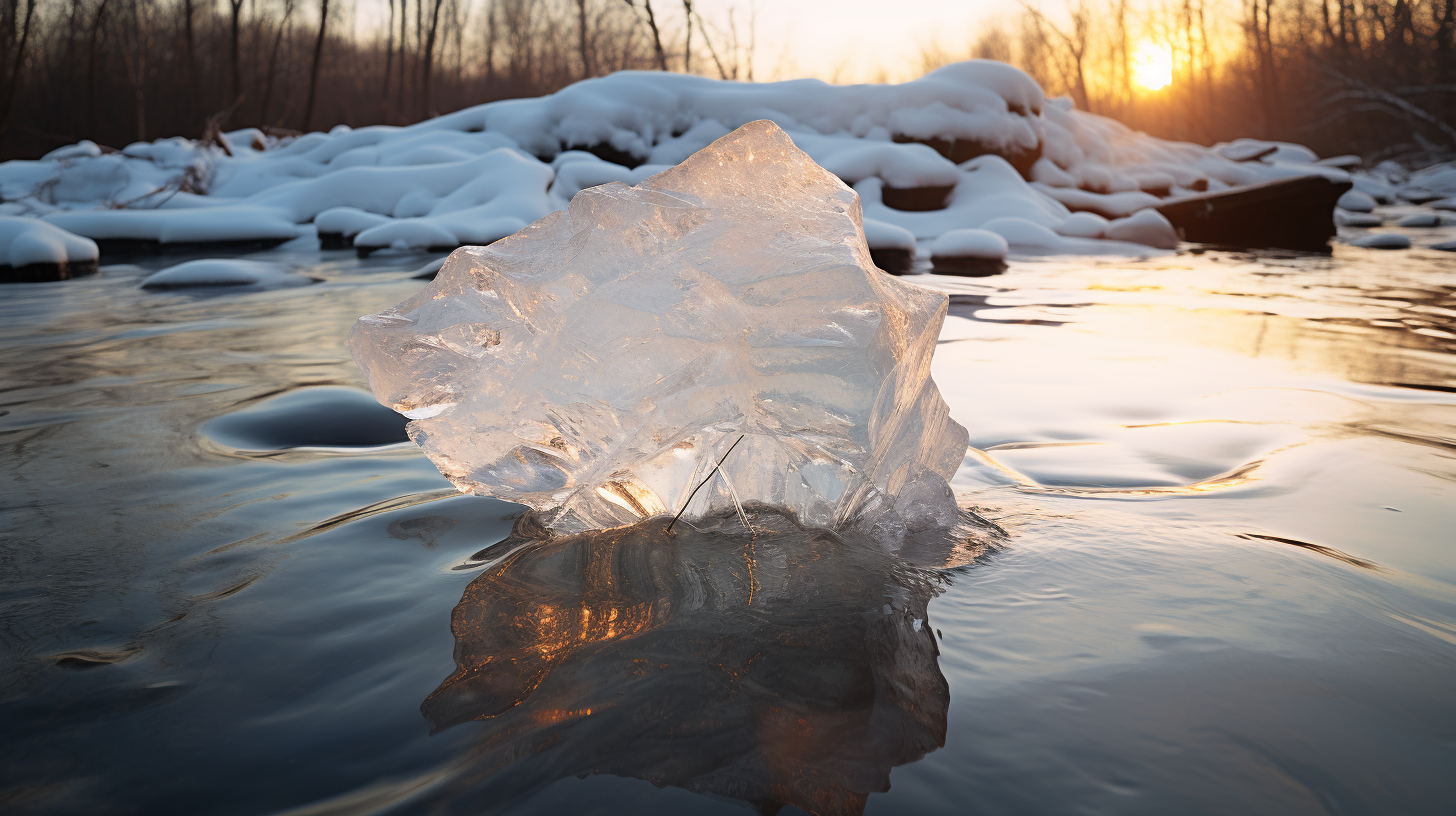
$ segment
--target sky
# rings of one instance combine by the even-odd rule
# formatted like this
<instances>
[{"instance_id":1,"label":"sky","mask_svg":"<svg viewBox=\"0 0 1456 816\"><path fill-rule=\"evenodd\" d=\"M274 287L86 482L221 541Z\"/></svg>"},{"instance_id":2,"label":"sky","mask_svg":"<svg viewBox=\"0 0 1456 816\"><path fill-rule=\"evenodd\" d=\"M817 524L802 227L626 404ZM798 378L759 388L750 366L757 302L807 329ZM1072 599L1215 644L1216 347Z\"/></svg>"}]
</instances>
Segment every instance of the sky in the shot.
<instances>
[{"instance_id":1,"label":"sky","mask_svg":"<svg viewBox=\"0 0 1456 816\"><path fill-rule=\"evenodd\" d=\"M1014 17L1021 7L1014 0L695 0L696 11L716 24L725 25L727 8L732 7L742 33L751 12L756 15L757 44L754 65L756 80L770 80L810 76L841 82L903 81L920 75L920 48L938 36L951 51L962 51L984 21ZM377 28L387 16L388 0L358 0L354 26L359 33ZM666 28L681 29L682 7L680 0L653 0L654 11ZM1061 0L1046 0L1048 11L1062 6Z\"/></svg>"},{"instance_id":2,"label":"sky","mask_svg":"<svg viewBox=\"0 0 1456 816\"><path fill-rule=\"evenodd\" d=\"M757 5L759 41L755 70L769 78L810 76L847 82L880 80L901 81L920 75L920 48L939 36L943 45L961 51L984 22L1014 16L1020 7L1012 0L791 0L759 1ZM700 7L714 4L700 0ZM715 4L724 7L729 0Z\"/></svg>"}]
</instances>

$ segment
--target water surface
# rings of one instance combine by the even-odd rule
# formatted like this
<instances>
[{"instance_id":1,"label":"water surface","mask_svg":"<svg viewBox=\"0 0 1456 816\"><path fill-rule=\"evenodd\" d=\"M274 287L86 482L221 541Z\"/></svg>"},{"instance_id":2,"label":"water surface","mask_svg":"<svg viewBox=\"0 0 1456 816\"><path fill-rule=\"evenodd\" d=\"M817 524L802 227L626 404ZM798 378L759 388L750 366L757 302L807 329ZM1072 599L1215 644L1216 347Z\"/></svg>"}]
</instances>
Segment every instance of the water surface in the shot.
<instances>
[{"instance_id":1,"label":"water surface","mask_svg":"<svg viewBox=\"0 0 1456 816\"><path fill-rule=\"evenodd\" d=\"M752 541L726 529L669 536L651 525L606 539L509 537L521 507L457 493L400 434L398 419L371 409L342 342L353 320L414 295L421 258L283 249L251 257L289 262L323 283L281 291L139 290L141 277L178 259L104 268L98 277L0 290L0 471L4 486L0 554L0 806L12 813L189 814L542 813L1450 813L1456 800L1456 426L1456 257L1428 250L1392 253L1337 247L1332 257L1214 252L1142 259L1021 260L991 279L919 278L953 294L933 373L973 444L955 485L1006 537L941 572L861 543L768 524Z\"/></svg>"}]
</instances>

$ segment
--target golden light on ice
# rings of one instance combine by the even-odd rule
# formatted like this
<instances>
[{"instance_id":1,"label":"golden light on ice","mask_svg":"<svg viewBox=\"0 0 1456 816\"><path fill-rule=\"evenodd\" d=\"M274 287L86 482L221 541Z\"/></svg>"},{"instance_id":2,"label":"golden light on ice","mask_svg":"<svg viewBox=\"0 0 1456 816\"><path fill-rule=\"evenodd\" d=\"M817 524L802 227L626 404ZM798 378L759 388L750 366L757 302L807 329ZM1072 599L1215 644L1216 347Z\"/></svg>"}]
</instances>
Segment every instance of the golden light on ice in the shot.
<instances>
[{"instance_id":1,"label":"golden light on ice","mask_svg":"<svg viewBox=\"0 0 1456 816\"><path fill-rule=\"evenodd\" d=\"M1135 48L1133 55L1133 79L1136 84L1148 90L1159 90L1169 85L1172 80L1173 64L1171 50L1167 47L1148 41L1144 41Z\"/></svg>"}]
</instances>

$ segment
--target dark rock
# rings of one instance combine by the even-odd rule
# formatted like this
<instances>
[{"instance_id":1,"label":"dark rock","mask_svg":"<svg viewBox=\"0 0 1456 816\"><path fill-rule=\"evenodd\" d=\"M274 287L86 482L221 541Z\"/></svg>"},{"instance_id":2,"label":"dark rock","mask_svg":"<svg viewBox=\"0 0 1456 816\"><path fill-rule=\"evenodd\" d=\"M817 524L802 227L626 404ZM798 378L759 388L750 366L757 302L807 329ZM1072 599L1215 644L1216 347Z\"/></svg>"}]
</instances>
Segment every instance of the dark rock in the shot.
<instances>
[{"instance_id":1,"label":"dark rock","mask_svg":"<svg viewBox=\"0 0 1456 816\"><path fill-rule=\"evenodd\" d=\"M600 143L587 146L573 144L567 146L565 150L578 150L588 152L605 161L633 169L645 163L645 158L639 157L628 152L622 151L606 143Z\"/></svg>"},{"instance_id":2,"label":"dark rock","mask_svg":"<svg viewBox=\"0 0 1456 816\"><path fill-rule=\"evenodd\" d=\"M1304 251L1329 252L1329 241L1336 233L1333 215L1338 197L1352 187L1349 181L1335 181L1318 175L1276 180L1228 190L1186 196L1168 201L1155 208L1173 224L1183 241L1244 248L1278 248Z\"/></svg>"},{"instance_id":3,"label":"dark rock","mask_svg":"<svg viewBox=\"0 0 1456 816\"><path fill-rule=\"evenodd\" d=\"M234 240L206 242L186 242L164 243L154 239L118 238L95 239L103 259L112 260L177 253L202 253L218 256L233 254L240 254L274 248L286 242L292 238L277 238Z\"/></svg>"},{"instance_id":4,"label":"dark rock","mask_svg":"<svg viewBox=\"0 0 1456 816\"><path fill-rule=\"evenodd\" d=\"M953 162L959 164L982 155L991 154L999 155L1014 167L1023 178L1031 180L1031 166L1042 156L1042 146L1039 142L1033 149L1009 149L994 147L978 140L957 137L953 141L938 137L924 138L911 137L901 134L894 134L891 139L898 143L920 143L931 147Z\"/></svg>"},{"instance_id":5,"label":"dark rock","mask_svg":"<svg viewBox=\"0 0 1456 816\"><path fill-rule=\"evenodd\" d=\"M318 235L321 250L334 250L347 249L353 247L353 240L354 236L341 233L327 232L319 232Z\"/></svg>"},{"instance_id":6,"label":"dark rock","mask_svg":"<svg viewBox=\"0 0 1456 816\"><path fill-rule=\"evenodd\" d=\"M1002 260L979 257L955 256L931 256L932 272L938 274L971 277L986 277L1000 274L1008 268Z\"/></svg>"},{"instance_id":7,"label":"dark rock","mask_svg":"<svg viewBox=\"0 0 1456 816\"><path fill-rule=\"evenodd\" d=\"M913 265L915 254L913 250L905 249L878 249L870 248L870 254L872 260L877 267L890 274L901 275L909 273Z\"/></svg>"},{"instance_id":8,"label":"dark rock","mask_svg":"<svg viewBox=\"0 0 1456 816\"><path fill-rule=\"evenodd\" d=\"M377 403L369 393L352 388L324 386L302 388L269 398L252 407L211 420L202 429L205 435L224 446L240 450L273 451L297 448L362 448L384 446L408 441L405 417Z\"/></svg>"},{"instance_id":9,"label":"dark rock","mask_svg":"<svg viewBox=\"0 0 1456 816\"><path fill-rule=\"evenodd\" d=\"M36 263L19 266L0 265L0 283L52 282L96 274L98 267L97 260L60 263Z\"/></svg>"},{"instance_id":10,"label":"dark rock","mask_svg":"<svg viewBox=\"0 0 1456 816\"><path fill-rule=\"evenodd\" d=\"M944 209L950 194L954 190L954 185L899 188L886 185L882 189L882 202L889 208L905 211L928 211Z\"/></svg>"}]
</instances>

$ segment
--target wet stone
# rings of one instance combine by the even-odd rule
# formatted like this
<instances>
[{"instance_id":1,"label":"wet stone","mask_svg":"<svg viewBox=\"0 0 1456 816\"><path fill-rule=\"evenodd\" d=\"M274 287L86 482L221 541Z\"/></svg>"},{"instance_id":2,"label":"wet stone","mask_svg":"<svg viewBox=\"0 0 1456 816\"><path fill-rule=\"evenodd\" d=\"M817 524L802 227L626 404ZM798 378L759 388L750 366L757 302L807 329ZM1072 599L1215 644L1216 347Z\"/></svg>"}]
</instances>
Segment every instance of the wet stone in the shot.
<instances>
[{"instance_id":1,"label":"wet stone","mask_svg":"<svg viewBox=\"0 0 1456 816\"><path fill-rule=\"evenodd\" d=\"M408 442L404 417L374 401L366 392L346 387L322 386L302 388L264 400L253 406L209 421L202 427L202 433L217 443L234 449L274 451L301 448L370 448Z\"/></svg>"}]
</instances>

